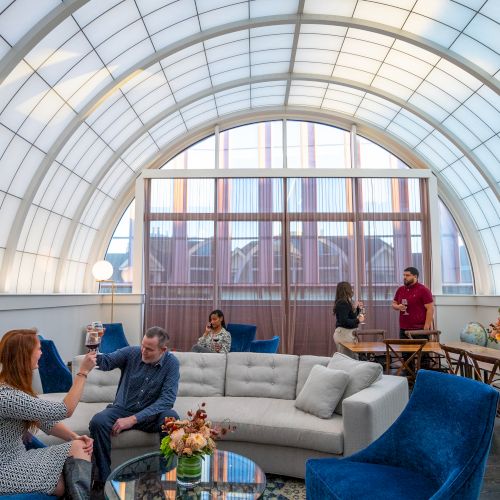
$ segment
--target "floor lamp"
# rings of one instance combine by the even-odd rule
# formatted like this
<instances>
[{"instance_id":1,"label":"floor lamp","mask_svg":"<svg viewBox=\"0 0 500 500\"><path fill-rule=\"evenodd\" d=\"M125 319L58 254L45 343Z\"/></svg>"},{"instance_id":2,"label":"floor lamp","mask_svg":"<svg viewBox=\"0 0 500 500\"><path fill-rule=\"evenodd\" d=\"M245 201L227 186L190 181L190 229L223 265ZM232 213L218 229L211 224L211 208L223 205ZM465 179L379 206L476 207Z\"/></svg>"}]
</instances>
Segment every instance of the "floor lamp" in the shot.
<instances>
[{"instance_id":1,"label":"floor lamp","mask_svg":"<svg viewBox=\"0 0 500 500\"><path fill-rule=\"evenodd\" d=\"M114 299L115 283L113 279L109 279L113 276L113 267L111 263L105 260L102 260L95 263L92 268L92 274L97 282L100 284L105 283L111 283L111 319L110 323L113 323L114 305Z\"/></svg>"}]
</instances>

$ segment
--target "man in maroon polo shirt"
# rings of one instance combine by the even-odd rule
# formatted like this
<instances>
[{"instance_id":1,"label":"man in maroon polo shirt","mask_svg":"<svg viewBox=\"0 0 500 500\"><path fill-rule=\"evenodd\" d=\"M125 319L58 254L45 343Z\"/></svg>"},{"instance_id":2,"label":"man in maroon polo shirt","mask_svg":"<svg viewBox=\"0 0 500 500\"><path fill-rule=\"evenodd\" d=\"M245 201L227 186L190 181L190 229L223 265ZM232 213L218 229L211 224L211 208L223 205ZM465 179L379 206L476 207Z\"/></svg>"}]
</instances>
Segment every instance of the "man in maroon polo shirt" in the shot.
<instances>
[{"instance_id":1,"label":"man in maroon polo shirt","mask_svg":"<svg viewBox=\"0 0 500 500\"><path fill-rule=\"evenodd\" d=\"M407 338L404 334L405 330L431 330L433 323L434 306L432 292L425 286L418 282L419 270L413 267L407 267L403 273L403 278L404 286L399 287L395 294L392 304L393 309L400 312L400 338Z\"/></svg>"}]
</instances>

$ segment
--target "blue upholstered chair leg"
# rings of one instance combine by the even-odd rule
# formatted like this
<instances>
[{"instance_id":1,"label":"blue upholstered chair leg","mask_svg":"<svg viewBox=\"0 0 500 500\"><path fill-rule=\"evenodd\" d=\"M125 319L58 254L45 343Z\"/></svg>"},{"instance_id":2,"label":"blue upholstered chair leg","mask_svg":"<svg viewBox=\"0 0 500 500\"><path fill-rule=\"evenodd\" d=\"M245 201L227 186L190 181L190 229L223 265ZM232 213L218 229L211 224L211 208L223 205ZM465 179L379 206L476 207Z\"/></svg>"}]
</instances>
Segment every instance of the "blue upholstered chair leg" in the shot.
<instances>
[{"instance_id":1,"label":"blue upholstered chair leg","mask_svg":"<svg viewBox=\"0 0 500 500\"><path fill-rule=\"evenodd\" d=\"M499 395L497 391L485 384L458 376L423 370L419 370L409 404L393 425L378 439L365 449L345 459L311 459L306 463L306 487L308 499L337 500L368 498L372 500L400 499L411 500L441 500L448 499L473 500L478 499L490 447Z\"/></svg>"}]
</instances>

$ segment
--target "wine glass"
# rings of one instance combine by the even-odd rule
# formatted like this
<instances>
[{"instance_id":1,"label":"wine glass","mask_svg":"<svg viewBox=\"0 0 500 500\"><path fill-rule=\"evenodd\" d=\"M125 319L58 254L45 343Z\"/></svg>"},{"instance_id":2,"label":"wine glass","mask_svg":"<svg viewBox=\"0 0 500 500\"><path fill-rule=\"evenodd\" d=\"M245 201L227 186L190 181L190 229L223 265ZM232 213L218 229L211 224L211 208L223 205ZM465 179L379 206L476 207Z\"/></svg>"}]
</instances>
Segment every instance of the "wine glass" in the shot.
<instances>
[{"instance_id":1,"label":"wine glass","mask_svg":"<svg viewBox=\"0 0 500 500\"><path fill-rule=\"evenodd\" d=\"M359 313L361 316L362 314L364 319L361 323L360 321L360 325L364 325L365 324L366 314L366 309L364 305L364 303L359 309Z\"/></svg>"},{"instance_id":2,"label":"wine glass","mask_svg":"<svg viewBox=\"0 0 500 500\"><path fill-rule=\"evenodd\" d=\"M97 330L93 329L89 329L87 328L86 339L85 341L85 345L89 351L97 351L100 343L100 340L99 335Z\"/></svg>"},{"instance_id":3,"label":"wine glass","mask_svg":"<svg viewBox=\"0 0 500 500\"><path fill-rule=\"evenodd\" d=\"M408 303L407 299L402 299L401 302L405 307L405 309L403 315L409 315L409 313L407 311Z\"/></svg>"}]
</instances>

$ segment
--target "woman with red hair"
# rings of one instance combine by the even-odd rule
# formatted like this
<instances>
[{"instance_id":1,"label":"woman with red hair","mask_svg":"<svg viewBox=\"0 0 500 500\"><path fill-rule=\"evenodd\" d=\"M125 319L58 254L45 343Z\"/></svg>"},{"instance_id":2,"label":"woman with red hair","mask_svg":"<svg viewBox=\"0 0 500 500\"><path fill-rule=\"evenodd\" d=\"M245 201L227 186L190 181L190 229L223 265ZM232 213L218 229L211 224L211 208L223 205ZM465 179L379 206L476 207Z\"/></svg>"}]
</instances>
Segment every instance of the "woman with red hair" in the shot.
<instances>
[{"instance_id":1,"label":"woman with red hair","mask_svg":"<svg viewBox=\"0 0 500 500\"><path fill-rule=\"evenodd\" d=\"M32 371L38 367L38 361L42 354L39 340L35 329L20 329L6 332L0 341L0 494L38 492L62 496L65 492L73 498L86 499L90 494L91 459L93 440L87 436L78 436L60 421L72 415L81 397L88 373L96 366L96 352L87 354L69 392L61 402L49 401L38 398L32 388ZM24 442L28 436L38 429L69 442L44 448L26 450Z\"/></svg>"}]
</instances>

